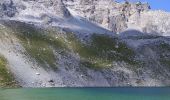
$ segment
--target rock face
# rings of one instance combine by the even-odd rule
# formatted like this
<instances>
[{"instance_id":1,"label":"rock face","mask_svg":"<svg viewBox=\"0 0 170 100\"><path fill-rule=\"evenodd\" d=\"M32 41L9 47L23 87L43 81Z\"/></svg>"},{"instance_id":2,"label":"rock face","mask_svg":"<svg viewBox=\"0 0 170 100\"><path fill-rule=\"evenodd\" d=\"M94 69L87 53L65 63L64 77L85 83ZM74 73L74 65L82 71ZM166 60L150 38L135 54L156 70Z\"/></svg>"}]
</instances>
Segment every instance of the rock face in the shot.
<instances>
[{"instance_id":1,"label":"rock face","mask_svg":"<svg viewBox=\"0 0 170 100\"><path fill-rule=\"evenodd\" d=\"M127 24L129 24L129 28L133 28L141 31L142 32L155 35L166 36L170 36L170 13L165 12L161 11L149 11L147 12L143 12L138 20L139 21L136 21L134 20L135 16L133 16L128 20L130 20L132 21Z\"/></svg>"},{"instance_id":2,"label":"rock face","mask_svg":"<svg viewBox=\"0 0 170 100\"><path fill-rule=\"evenodd\" d=\"M77 12L81 14L80 15L88 19L89 20L99 24L108 29L113 31L114 32L121 32L128 28L128 23L131 16L135 15L139 18L136 18L136 20L139 19L141 13L150 9L150 6L146 3L147 4L137 3L131 3L127 2L123 3L119 3L115 1L111 0L79 0L81 1L73 0L75 1L70 0L68 3L68 0L65 0L65 4L72 9L73 9Z\"/></svg>"},{"instance_id":3,"label":"rock face","mask_svg":"<svg viewBox=\"0 0 170 100\"><path fill-rule=\"evenodd\" d=\"M50 23L54 21L50 18L52 17L67 18L71 17L71 15L70 10L77 14L79 16L84 18L89 21L99 25L100 26L115 33L120 33L129 29L135 29L145 33L151 34L162 35L169 35L170 33L170 27L169 22L170 24L169 18L170 14L162 11L151 11L150 8L151 8L148 3L143 3L139 2L135 3L127 2L119 2L112 0L2 0L0 3L0 10L1 14L0 17L6 16L9 17L16 17L20 19L33 19L44 20L45 23Z\"/></svg>"},{"instance_id":4,"label":"rock face","mask_svg":"<svg viewBox=\"0 0 170 100\"><path fill-rule=\"evenodd\" d=\"M62 17L69 17L70 15L70 13L65 6L62 1L63 0L59 0L58 2L54 0L53 0L54 4L53 7L54 5L54 9L56 12L56 14Z\"/></svg>"},{"instance_id":5,"label":"rock face","mask_svg":"<svg viewBox=\"0 0 170 100\"><path fill-rule=\"evenodd\" d=\"M10 17L21 16L34 16L34 17L43 15L44 14L49 15L47 14L56 15L59 17L69 17L70 15L69 11L66 8L62 1L63 0L1 0L0 3L0 9L1 7L0 11L2 12L0 17L6 16ZM16 14L17 13L19 14Z\"/></svg>"},{"instance_id":6,"label":"rock face","mask_svg":"<svg viewBox=\"0 0 170 100\"><path fill-rule=\"evenodd\" d=\"M170 23L169 18L170 14L166 12L160 11L152 11L151 8L148 3L143 3L139 2L135 3L125 2L122 3L111 0L64 0L64 4L69 8L73 9L75 11L81 16L86 18L86 19L98 24L105 28L114 32L115 33L119 33L124 31L128 29L135 29L145 33L153 34L158 35L170 35L170 31L169 33L170 28L169 23Z\"/></svg>"},{"instance_id":7,"label":"rock face","mask_svg":"<svg viewBox=\"0 0 170 100\"><path fill-rule=\"evenodd\" d=\"M11 17L15 16L15 15L17 12L16 8L12 0L1 0L0 3L0 17Z\"/></svg>"}]
</instances>

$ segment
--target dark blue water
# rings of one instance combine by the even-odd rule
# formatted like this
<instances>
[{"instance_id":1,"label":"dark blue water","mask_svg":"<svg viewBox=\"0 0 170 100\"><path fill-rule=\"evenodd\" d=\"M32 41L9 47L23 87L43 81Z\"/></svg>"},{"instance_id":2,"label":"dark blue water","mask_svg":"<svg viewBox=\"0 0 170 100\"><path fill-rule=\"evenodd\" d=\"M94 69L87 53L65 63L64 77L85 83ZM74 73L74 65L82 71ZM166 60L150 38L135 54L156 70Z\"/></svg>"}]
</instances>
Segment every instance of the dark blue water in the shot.
<instances>
[{"instance_id":1,"label":"dark blue water","mask_svg":"<svg viewBox=\"0 0 170 100\"><path fill-rule=\"evenodd\" d=\"M0 100L170 100L170 88L46 88L44 89L0 89Z\"/></svg>"}]
</instances>

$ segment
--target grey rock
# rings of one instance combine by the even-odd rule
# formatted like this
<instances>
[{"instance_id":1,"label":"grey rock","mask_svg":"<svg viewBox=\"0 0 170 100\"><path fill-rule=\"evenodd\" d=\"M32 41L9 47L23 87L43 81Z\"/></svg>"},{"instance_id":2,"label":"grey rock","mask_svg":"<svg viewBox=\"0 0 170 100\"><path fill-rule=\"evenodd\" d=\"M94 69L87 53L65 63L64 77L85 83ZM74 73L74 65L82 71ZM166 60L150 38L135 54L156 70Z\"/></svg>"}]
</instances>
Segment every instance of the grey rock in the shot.
<instances>
[{"instance_id":1,"label":"grey rock","mask_svg":"<svg viewBox=\"0 0 170 100\"><path fill-rule=\"evenodd\" d=\"M135 3L127 2L118 2L115 0L1 0L0 3L0 17L2 18L6 17L25 16L32 16L37 19L37 17L41 17L41 15L47 15L47 19L51 20L46 23L50 23L54 21L50 19L52 14L53 17L67 18L71 17L71 14L69 10L70 9L74 11L80 16L84 18L89 21L99 25L108 30L113 32L114 33L120 33L125 31L129 29L135 29L145 33L159 35L163 35L169 36L170 34L170 22L169 18L170 14L166 12L160 11L152 11L150 5L147 3L143 3L139 2ZM24 13L27 13L27 11L29 15L25 15Z\"/></svg>"},{"instance_id":2,"label":"grey rock","mask_svg":"<svg viewBox=\"0 0 170 100\"><path fill-rule=\"evenodd\" d=\"M146 4L140 3L142 4L130 3L127 2L123 3L119 3L115 1L111 0L82 0L78 1L76 0L68 2L70 0L65 0L65 2L64 3L69 7L73 9L89 20L99 24L108 29L111 30L116 33L117 32L121 32L128 28L127 22L129 21L129 17L132 15L136 14L140 16L140 13L146 11L147 11L151 8L150 7L146 2Z\"/></svg>"},{"instance_id":3,"label":"grey rock","mask_svg":"<svg viewBox=\"0 0 170 100\"><path fill-rule=\"evenodd\" d=\"M11 17L15 16L16 12L17 14L16 6L15 8L14 4L12 0L1 0L0 3L0 17Z\"/></svg>"}]
</instances>

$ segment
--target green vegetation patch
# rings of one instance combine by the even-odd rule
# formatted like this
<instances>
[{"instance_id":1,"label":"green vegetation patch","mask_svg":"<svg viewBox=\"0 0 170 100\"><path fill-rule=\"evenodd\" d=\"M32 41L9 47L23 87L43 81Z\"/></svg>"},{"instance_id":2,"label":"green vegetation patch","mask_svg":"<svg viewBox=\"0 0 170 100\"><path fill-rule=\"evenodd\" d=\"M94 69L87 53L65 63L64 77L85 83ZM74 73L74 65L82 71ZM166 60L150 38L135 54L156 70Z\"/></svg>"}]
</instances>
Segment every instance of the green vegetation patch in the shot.
<instances>
[{"instance_id":1,"label":"green vegetation patch","mask_svg":"<svg viewBox=\"0 0 170 100\"><path fill-rule=\"evenodd\" d=\"M5 58L1 56L0 57L0 87L3 87L1 88L6 87L17 87L16 82L15 83L14 79L10 73L7 68L7 62Z\"/></svg>"},{"instance_id":2,"label":"green vegetation patch","mask_svg":"<svg viewBox=\"0 0 170 100\"><path fill-rule=\"evenodd\" d=\"M161 53L158 53L160 58L159 60L162 65L164 65L168 66L169 69L170 67L170 53L169 55L170 49L170 45L164 42L163 42L157 46L156 45L157 50L159 47L159 52Z\"/></svg>"},{"instance_id":3,"label":"green vegetation patch","mask_svg":"<svg viewBox=\"0 0 170 100\"><path fill-rule=\"evenodd\" d=\"M35 32L31 32L28 34L23 33L23 35L19 35L19 39L21 40L23 45L28 53L34 58L43 66L47 64L53 69L57 69L56 66L57 66L56 63L56 59L54 53L54 48L64 49L64 46L63 46L61 41L49 36L45 35L41 34L43 33Z\"/></svg>"},{"instance_id":4,"label":"green vegetation patch","mask_svg":"<svg viewBox=\"0 0 170 100\"><path fill-rule=\"evenodd\" d=\"M170 59L161 59L160 62L163 66L164 65L168 66L169 69L170 67Z\"/></svg>"},{"instance_id":5,"label":"green vegetation patch","mask_svg":"<svg viewBox=\"0 0 170 100\"><path fill-rule=\"evenodd\" d=\"M54 54L55 51L53 51L57 49L60 50L65 50L67 46L65 46L64 42L64 38L61 37L57 38L58 37L54 34L55 30L51 29L48 30L37 28L28 24L20 23L19 25L12 27L10 27L14 33L21 42L24 47L28 53L31 57L35 58L35 59L41 66L45 66L43 67L48 70L49 68L53 68L51 69L56 70L57 68L57 60ZM49 66L47 69L46 65Z\"/></svg>"},{"instance_id":6,"label":"green vegetation patch","mask_svg":"<svg viewBox=\"0 0 170 100\"><path fill-rule=\"evenodd\" d=\"M89 43L84 43L77 38L74 33L66 33L64 37L61 34L57 35L57 31L55 29L45 28L47 29L36 28L36 27L29 24L21 23L17 24L13 26L10 26L11 24L5 26L9 26L21 42L24 47L31 57L35 58L42 66L48 64L51 68L56 69L56 63L57 60L54 54L54 50L59 50L59 52L63 53L64 51L64 55L67 52L73 52L79 55L81 59L81 64L86 66L90 68L100 69L101 68L107 68L112 67L113 60L114 61L123 61L128 63L129 64L136 64L136 63L133 59L135 54L133 50L131 48L127 47L127 45L117 38L114 38L108 35L102 34L104 35L94 34L92 35Z\"/></svg>"},{"instance_id":7,"label":"green vegetation patch","mask_svg":"<svg viewBox=\"0 0 170 100\"><path fill-rule=\"evenodd\" d=\"M101 68L108 68L112 66L112 62L115 61L124 61L130 64L136 64L136 63L133 59L135 54L132 49L128 48L125 43L121 42L116 38L111 37L106 35L102 35L96 34L92 35L91 40L92 41L88 44L83 43L78 40L74 35L69 34L69 36L70 44L73 50L80 55L81 59L82 59L81 64L86 66L90 68L100 69Z\"/></svg>"}]
</instances>

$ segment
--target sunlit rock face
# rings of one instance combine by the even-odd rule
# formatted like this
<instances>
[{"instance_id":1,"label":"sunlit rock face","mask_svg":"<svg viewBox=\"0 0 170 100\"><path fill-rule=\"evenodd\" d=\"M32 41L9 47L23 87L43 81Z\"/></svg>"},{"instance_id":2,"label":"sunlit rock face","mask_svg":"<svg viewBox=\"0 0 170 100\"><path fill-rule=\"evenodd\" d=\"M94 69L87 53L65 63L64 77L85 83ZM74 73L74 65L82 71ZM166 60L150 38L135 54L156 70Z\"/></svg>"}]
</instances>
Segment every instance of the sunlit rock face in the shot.
<instances>
[{"instance_id":1,"label":"sunlit rock face","mask_svg":"<svg viewBox=\"0 0 170 100\"><path fill-rule=\"evenodd\" d=\"M113 0L63 0L64 4L69 8L75 11L81 16L86 18L86 19L98 24L107 29L112 31L116 33L120 33L126 30L131 29L135 29L145 33L157 35L161 35L165 36L169 35L169 28L170 30L169 23L170 23L169 18L170 14L166 12L162 11L152 11L150 5L147 3L143 3L139 2L135 3L125 2L117 2Z\"/></svg>"},{"instance_id":2,"label":"sunlit rock face","mask_svg":"<svg viewBox=\"0 0 170 100\"><path fill-rule=\"evenodd\" d=\"M127 2L123 3L119 3L115 1L111 0L64 0L64 3L69 7L72 9L73 9L82 16L88 19L89 20L99 24L108 29L113 31L114 32L121 32L128 28L128 24L130 17L135 15L136 16L135 20L138 20L140 16L141 13L149 10L150 8L150 6L146 3L131 3Z\"/></svg>"},{"instance_id":3,"label":"sunlit rock face","mask_svg":"<svg viewBox=\"0 0 170 100\"><path fill-rule=\"evenodd\" d=\"M56 15L57 17L61 17L61 18L65 17L69 17L70 15L69 11L67 9L63 3L62 0L1 0L0 3L0 10L1 14L0 17L6 16L9 17L15 17L17 16L22 17L27 16L40 17L44 14L49 15Z\"/></svg>"},{"instance_id":4,"label":"sunlit rock face","mask_svg":"<svg viewBox=\"0 0 170 100\"><path fill-rule=\"evenodd\" d=\"M145 33L159 35L169 35L169 29L170 31L169 22L170 24L169 18L170 14L166 12L160 11L154 11L150 10L151 6L147 3L143 3L139 2L135 3L127 2L118 2L115 0L1 0L0 5L0 17L16 17L19 19L27 19L31 20L32 19L33 21L37 19L40 20L45 20L47 24L48 23L54 21L50 18L53 16L53 17L64 18L68 18L72 15L69 11L73 12L89 21L99 25L100 26L115 33L120 33L129 29L135 29Z\"/></svg>"}]
</instances>

